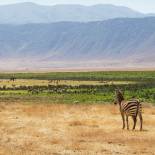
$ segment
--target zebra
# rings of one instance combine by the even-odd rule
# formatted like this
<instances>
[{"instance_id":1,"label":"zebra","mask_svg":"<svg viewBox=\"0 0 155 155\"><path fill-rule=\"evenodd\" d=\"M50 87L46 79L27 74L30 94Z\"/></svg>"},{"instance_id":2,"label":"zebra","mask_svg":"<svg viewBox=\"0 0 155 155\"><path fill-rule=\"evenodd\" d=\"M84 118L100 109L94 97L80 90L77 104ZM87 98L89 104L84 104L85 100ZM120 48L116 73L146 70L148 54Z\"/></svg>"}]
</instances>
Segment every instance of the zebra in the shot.
<instances>
[{"instance_id":1,"label":"zebra","mask_svg":"<svg viewBox=\"0 0 155 155\"><path fill-rule=\"evenodd\" d=\"M133 126L133 130L135 130L137 119L137 115L139 116L140 122L140 131L142 131L143 120L142 115L142 106L139 100L134 99L128 100L130 101L126 101L125 102L124 97L121 91L120 90L116 90L116 102L115 100L114 104L119 104L119 107L122 118L123 124L123 128L121 129L125 129L125 115L126 117L127 130L129 130L128 117L131 116L133 120L134 124Z\"/></svg>"}]
</instances>

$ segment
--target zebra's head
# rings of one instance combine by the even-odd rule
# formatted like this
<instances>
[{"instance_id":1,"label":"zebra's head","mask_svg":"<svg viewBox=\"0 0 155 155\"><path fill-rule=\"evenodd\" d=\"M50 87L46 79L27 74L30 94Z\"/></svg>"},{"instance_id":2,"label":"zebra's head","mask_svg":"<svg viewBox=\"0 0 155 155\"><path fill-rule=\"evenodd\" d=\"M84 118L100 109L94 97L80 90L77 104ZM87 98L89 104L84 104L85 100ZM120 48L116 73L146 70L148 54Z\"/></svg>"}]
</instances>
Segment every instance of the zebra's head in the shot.
<instances>
[{"instance_id":1,"label":"zebra's head","mask_svg":"<svg viewBox=\"0 0 155 155\"><path fill-rule=\"evenodd\" d=\"M118 88L115 92L116 98L114 104L118 104L119 103L120 104L124 99L123 94Z\"/></svg>"}]
</instances>

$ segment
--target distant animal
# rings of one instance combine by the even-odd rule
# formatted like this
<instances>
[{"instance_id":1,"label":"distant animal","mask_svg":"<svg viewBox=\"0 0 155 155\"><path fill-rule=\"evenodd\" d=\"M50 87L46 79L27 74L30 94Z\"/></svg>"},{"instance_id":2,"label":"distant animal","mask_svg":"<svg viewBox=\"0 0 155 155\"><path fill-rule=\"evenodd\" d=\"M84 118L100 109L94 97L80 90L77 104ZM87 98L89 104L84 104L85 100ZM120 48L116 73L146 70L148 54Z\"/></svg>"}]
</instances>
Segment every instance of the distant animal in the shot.
<instances>
[{"instance_id":1,"label":"distant animal","mask_svg":"<svg viewBox=\"0 0 155 155\"><path fill-rule=\"evenodd\" d=\"M10 79L10 81L15 81L16 79L16 78L12 76Z\"/></svg>"},{"instance_id":2,"label":"distant animal","mask_svg":"<svg viewBox=\"0 0 155 155\"><path fill-rule=\"evenodd\" d=\"M123 94L120 90L116 90L116 99L114 103L115 104L119 104L119 107L122 118L123 124L123 128L121 129L125 129L125 117L126 115L126 120L127 128L129 131L128 117L131 116L133 120L134 124L133 126L133 130L135 130L136 125L137 121L137 116L139 116L140 122L140 131L142 131L143 122L142 113L142 105L139 100L135 99L132 99L128 101L125 101L124 98Z\"/></svg>"}]
</instances>

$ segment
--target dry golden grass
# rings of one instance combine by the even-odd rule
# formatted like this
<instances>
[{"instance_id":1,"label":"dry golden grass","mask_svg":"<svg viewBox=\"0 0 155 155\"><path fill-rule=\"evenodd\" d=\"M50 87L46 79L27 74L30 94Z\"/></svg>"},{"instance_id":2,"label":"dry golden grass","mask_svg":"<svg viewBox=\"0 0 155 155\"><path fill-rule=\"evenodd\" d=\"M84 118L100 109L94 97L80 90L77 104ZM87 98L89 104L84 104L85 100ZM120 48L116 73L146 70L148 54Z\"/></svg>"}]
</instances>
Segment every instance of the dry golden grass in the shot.
<instances>
[{"instance_id":1,"label":"dry golden grass","mask_svg":"<svg viewBox=\"0 0 155 155\"><path fill-rule=\"evenodd\" d=\"M34 105L18 103L14 104L8 103L0 103L0 155L51 155L96 155L127 154L139 154L137 155L146 154L153 155L155 152L154 144L155 146L155 108L150 106L145 108L143 116L144 118L144 131L141 132L138 130L139 126L139 122L137 125L137 130L133 131L121 130L121 118L117 106L111 105L74 105L54 104L50 105L36 104Z\"/></svg>"}]
</instances>

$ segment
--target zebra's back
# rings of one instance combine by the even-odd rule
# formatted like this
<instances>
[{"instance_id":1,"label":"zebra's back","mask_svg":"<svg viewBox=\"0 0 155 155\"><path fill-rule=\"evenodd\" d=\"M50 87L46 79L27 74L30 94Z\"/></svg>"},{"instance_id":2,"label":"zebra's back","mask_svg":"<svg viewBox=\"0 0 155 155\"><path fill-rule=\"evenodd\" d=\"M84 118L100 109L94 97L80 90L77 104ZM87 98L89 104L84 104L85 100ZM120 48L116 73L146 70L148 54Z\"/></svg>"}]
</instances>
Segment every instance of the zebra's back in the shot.
<instances>
[{"instance_id":1,"label":"zebra's back","mask_svg":"<svg viewBox=\"0 0 155 155\"><path fill-rule=\"evenodd\" d=\"M137 114L142 112L142 104L137 100L129 100L131 101L122 102L121 107L122 110L126 115L131 116L136 116Z\"/></svg>"}]
</instances>

